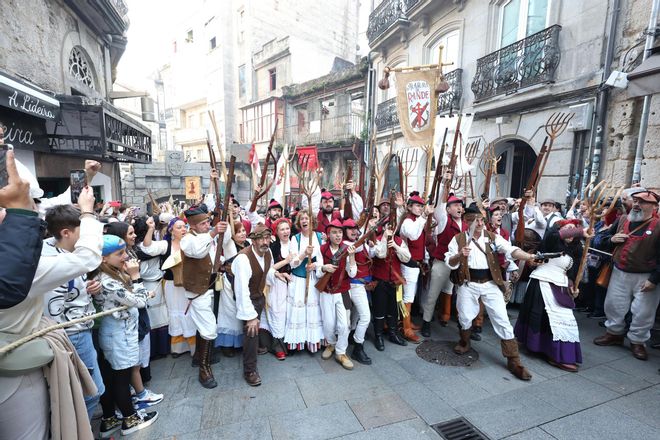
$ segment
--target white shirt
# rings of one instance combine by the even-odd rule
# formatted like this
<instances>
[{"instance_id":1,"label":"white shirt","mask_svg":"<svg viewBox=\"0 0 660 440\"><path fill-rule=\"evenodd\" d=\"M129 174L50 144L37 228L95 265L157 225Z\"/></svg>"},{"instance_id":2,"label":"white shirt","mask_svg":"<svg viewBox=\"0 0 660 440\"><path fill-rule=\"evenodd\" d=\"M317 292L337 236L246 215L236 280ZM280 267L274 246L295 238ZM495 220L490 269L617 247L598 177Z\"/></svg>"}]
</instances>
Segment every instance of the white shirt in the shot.
<instances>
[{"instance_id":1,"label":"white shirt","mask_svg":"<svg viewBox=\"0 0 660 440\"><path fill-rule=\"evenodd\" d=\"M380 240L376 243L375 252L376 257L380 259L385 259L388 251L386 235L384 233ZM398 259L403 263L410 261L411 255L405 240L402 240L402 243L396 251Z\"/></svg>"},{"instance_id":2,"label":"white shirt","mask_svg":"<svg viewBox=\"0 0 660 440\"><path fill-rule=\"evenodd\" d=\"M234 276L234 291L236 299L237 315L237 319L247 321L257 318L258 315L250 298L249 282L252 275L252 271L247 254L239 254L232 263L231 269ZM271 253L271 266L266 275L266 284L273 286L275 277L275 271L272 266L273 259ZM265 256L261 257L255 252L253 252L256 259L262 269L265 267Z\"/></svg>"},{"instance_id":3,"label":"white shirt","mask_svg":"<svg viewBox=\"0 0 660 440\"><path fill-rule=\"evenodd\" d=\"M354 279L357 274L357 263L351 265L350 258L347 254L346 259L345 270L349 277ZM316 264L316 272L318 279L324 276L325 272L322 271L322 265L324 264L324 260L322 259L320 264ZM339 250L341 246L334 248L330 245L330 251L333 255Z\"/></svg>"},{"instance_id":4,"label":"white shirt","mask_svg":"<svg viewBox=\"0 0 660 440\"><path fill-rule=\"evenodd\" d=\"M486 246L492 246L493 252L504 253L507 259L512 259L511 254L519 248L510 244L507 240L504 240L500 235L495 235L495 242L490 242L483 230L481 236L476 240L483 250L486 251ZM468 264L469 268L478 270L489 269L485 253L480 250L472 240L467 243L471 250L468 259ZM445 264L452 270L458 269L460 265L460 260L453 266L449 263L450 259L459 253L459 250L456 235L449 244L448 250L445 254Z\"/></svg>"},{"instance_id":5,"label":"white shirt","mask_svg":"<svg viewBox=\"0 0 660 440\"><path fill-rule=\"evenodd\" d=\"M539 208L534 205L526 204L524 210L525 228L533 230L543 239L545 233L547 222ZM516 226L518 222L518 212L514 212L512 215L512 231L516 231Z\"/></svg>"}]
</instances>

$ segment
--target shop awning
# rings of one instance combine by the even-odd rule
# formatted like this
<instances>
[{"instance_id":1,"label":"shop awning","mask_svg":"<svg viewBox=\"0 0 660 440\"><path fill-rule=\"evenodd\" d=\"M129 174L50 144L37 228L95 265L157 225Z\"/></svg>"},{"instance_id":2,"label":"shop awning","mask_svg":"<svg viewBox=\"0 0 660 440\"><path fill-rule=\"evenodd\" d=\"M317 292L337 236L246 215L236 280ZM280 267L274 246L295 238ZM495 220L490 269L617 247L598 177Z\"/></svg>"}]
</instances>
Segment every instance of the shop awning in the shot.
<instances>
[{"instance_id":1,"label":"shop awning","mask_svg":"<svg viewBox=\"0 0 660 440\"><path fill-rule=\"evenodd\" d=\"M151 163L151 131L114 106L103 100L77 96L61 95L57 97L60 101L61 113L59 121L48 121L46 127L50 149L53 153L70 154L87 157L123 162Z\"/></svg>"},{"instance_id":2,"label":"shop awning","mask_svg":"<svg viewBox=\"0 0 660 440\"><path fill-rule=\"evenodd\" d=\"M660 93L660 50L656 50L655 53L642 62L640 65L627 75L628 82L628 95L632 98Z\"/></svg>"},{"instance_id":3,"label":"shop awning","mask_svg":"<svg viewBox=\"0 0 660 440\"><path fill-rule=\"evenodd\" d=\"M19 79L0 72L0 106L35 117L48 120L56 120L59 115L59 101L35 86Z\"/></svg>"}]
</instances>

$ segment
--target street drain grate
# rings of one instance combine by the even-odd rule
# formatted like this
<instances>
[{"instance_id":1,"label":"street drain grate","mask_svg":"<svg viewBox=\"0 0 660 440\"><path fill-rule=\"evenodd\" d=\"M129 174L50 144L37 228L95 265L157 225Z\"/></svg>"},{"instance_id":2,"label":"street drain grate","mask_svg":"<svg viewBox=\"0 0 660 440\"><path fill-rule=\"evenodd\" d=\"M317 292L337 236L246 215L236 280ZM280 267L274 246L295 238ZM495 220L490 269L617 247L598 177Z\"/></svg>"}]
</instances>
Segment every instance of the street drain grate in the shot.
<instances>
[{"instance_id":1,"label":"street drain grate","mask_svg":"<svg viewBox=\"0 0 660 440\"><path fill-rule=\"evenodd\" d=\"M443 439L450 440L487 440L489 439L464 418L462 417L445 422L436 424L431 426Z\"/></svg>"},{"instance_id":2,"label":"street drain grate","mask_svg":"<svg viewBox=\"0 0 660 440\"><path fill-rule=\"evenodd\" d=\"M456 345L456 341L425 340L417 346L416 351L417 355L422 359L428 362L444 366L465 367L470 366L479 359L479 354L472 348L466 353L462 355L455 354L452 348Z\"/></svg>"}]
</instances>

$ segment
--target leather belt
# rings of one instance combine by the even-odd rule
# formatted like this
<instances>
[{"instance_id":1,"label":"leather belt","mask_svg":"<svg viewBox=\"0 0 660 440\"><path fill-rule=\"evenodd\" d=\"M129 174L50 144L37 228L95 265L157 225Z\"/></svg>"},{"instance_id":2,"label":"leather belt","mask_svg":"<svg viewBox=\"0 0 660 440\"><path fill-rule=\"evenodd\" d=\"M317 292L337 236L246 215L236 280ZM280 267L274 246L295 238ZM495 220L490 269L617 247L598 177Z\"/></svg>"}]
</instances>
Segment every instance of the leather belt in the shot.
<instances>
[{"instance_id":1,"label":"leather belt","mask_svg":"<svg viewBox=\"0 0 660 440\"><path fill-rule=\"evenodd\" d=\"M482 284L493 280L492 275L489 269L469 269L470 277L470 282L480 283Z\"/></svg>"}]
</instances>

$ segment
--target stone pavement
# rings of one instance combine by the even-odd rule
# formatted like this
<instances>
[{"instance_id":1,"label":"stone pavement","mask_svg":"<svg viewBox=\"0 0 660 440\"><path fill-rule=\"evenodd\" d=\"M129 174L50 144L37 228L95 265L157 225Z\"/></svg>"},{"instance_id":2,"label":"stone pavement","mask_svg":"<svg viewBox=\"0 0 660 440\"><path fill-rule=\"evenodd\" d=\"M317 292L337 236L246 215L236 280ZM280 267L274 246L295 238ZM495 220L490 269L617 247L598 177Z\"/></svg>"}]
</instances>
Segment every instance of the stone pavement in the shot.
<instances>
[{"instance_id":1,"label":"stone pavement","mask_svg":"<svg viewBox=\"0 0 660 440\"><path fill-rule=\"evenodd\" d=\"M634 359L629 350L619 347L597 347L590 341L604 330L595 322L577 313L580 326L584 363L579 373L568 373L550 366L543 360L523 354L523 361L535 377L529 382L518 381L506 370L498 340L486 320L482 341L473 343L480 356L479 361L469 367L443 367L426 362L416 355L414 345L399 347L386 342L386 351L377 352L369 340L364 346L373 360L372 366L356 365L354 371L345 371L333 360L323 361L319 355L298 354L280 362L271 355L259 356L259 369L264 384L252 389L242 379L241 358L223 358L213 369L219 385L215 390L202 389L197 380L197 370L191 367L189 356L153 361L149 388L165 395L165 400L154 408L160 412L159 420L151 427L134 435L133 439L343 439L440 439L429 425L464 416L491 439L660 439L660 351L649 349L650 359L645 362ZM455 340L458 336L455 323L444 329L433 324L433 339ZM515 323L516 310L509 313Z\"/></svg>"}]
</instances>

